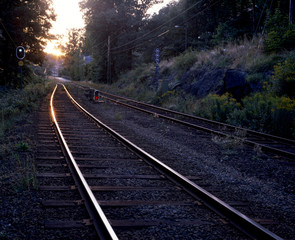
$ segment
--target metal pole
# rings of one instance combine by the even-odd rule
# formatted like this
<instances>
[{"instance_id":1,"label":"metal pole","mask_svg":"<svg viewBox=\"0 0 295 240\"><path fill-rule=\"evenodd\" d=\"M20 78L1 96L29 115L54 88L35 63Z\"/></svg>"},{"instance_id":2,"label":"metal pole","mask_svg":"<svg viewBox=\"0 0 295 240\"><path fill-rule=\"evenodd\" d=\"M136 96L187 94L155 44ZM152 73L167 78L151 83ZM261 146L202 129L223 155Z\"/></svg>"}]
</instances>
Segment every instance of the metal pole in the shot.
<instances>
[{"instance_id":1,"label":"metal pole","mask_svg":"<svg viewBox=\"0 0 295 240\"><path fill-rule=\"evenodd\" d=\"M108 62L107 65L107 83L111 83L111 65L110 60L111 62L110 55L110 44L111 40L109 35L108 37L108 54L107 59L108 57L107 62Z\"/></svg>"},{"instance_id":2,"label":"metal pole","mask_svg":"<svg viewBox=\"0 0 295 240\"><path fill-rule=\"evenodd\" d=\"M252 0L252 8L253 8L252 12L253 16L252 15L253 20L253 24L252 29L253 27L253 34L255 31L256 22L255 17L256 12L255 5L255 0Z\"/></svg>"},{"instance_id":3,"label":"metal pole","mask_svg":"<svg viewBox=\"0 0 295 240\"><path fill-rule=\"evenodd\" d=\"M187 50L188 40L188 24L186 24L185 29L185 50Z\"/></svg>"},{"instance_id":4,"label":"metal pole","mask_svg":"<svg viewBox=\"0 0 295 240\"><path fill-rule=\"evenodd\" d=\"M21 80L21 89L23 88L22 84L23 85L22 83L23 81L23 77L22 74L23 76L22 71L22 66L20 66Z\"/></svg>"},{"instance_id":5,"label":"metal pole","mask_svg":"<svg viewBox=\"0 0 295 240\"><path fill-rule=\"evenodd\" d=\"M294 4L294 0L290 0L289 13L289 24L293 24L293 12Z\"/></svg>"},{"instance_id":6,"label":"metal pole","mask_svg":"<svg viewBox=\"0 0 295 240\"><path fill-rule=\"evenodd\" d=\"M2 127L4 131L4 108L2 108Z\"/></svg>"}]
</instances>

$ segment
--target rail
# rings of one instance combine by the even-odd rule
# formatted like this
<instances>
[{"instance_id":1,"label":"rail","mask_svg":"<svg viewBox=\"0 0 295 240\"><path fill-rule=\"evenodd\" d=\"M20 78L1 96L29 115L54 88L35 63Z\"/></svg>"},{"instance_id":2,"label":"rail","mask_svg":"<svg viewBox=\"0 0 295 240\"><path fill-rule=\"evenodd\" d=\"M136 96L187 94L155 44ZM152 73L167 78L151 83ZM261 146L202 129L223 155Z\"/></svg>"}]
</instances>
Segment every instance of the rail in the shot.
<instances>
[{"instance_id":1,"label":"rail","mask_svg":"<svg viewBox=\"0 0 295 240\"><path fill-rule=\"evenodd\" d=\"M167 109L149 104L144 103L127 98L119 96L104 92L99 90L99 91L105 99L112 101L124 106L153 115L157 115L157 117L172 121L195 129L215 134L220 136L227 137L233 137L239 139L243 142L253 147L260 146L261 150L270 152L284 156L289 158L295 161L295 153L277 148L272 147L261 143L246 139L209 128L194 124L168 116L161 114L157 113L116 100L111 98L121 99L125 101L131 102L139 105L144 106L169 113L199 121L200 121L221 127L224 127L230 130L241 131L245 132L248 137L258 137L266 140L270 139L279 143L288 144L295 148L295 141L293 140L280 137L251 130L211 120L187 114Z\"/></svg>"},{"instance_id":2,"label":"rail","mask_svg":"<svg viewBox=\"0 0 295 240\"><path fill-rule=\"evenodd\" d=\"M78 184L80 192L86 202L87 209L93 220L93 223L98 234L101 239L108 239L117 240L118 238L115 233L104 213L98 203L95 197L83 175L80 170L66 142L64 138L58 123L56 119L55 113L53 105L53 99L58 85L56 85L50 99L51 114L53 122L61 144L65 150L66 155L70 160L71 170L73 170L72 174L73 174L77 184Z\"/></svg>"},{"instance_id":3,"label":"rail","mask_svg":"<svg viewBox=\"0 0 295 240\"><path fill-rule=\"evenodd\" d=\"M226 218L233 225L242 231L249 236L254 239L283 239L278 236L254 221L207 191L163 163L159 160L143 150L127 139L103 123L90 113L83 108L71 95L64 85L63 86L68 96L75 105L85 114L91 119L108 132L130 149L146 161L150 163L154 166L161 172L165 174L168 178L180 185L188 192L195 197L202 200L206 206L213 210L216 213L221 216Z\"/></svg>"}]
</instances>

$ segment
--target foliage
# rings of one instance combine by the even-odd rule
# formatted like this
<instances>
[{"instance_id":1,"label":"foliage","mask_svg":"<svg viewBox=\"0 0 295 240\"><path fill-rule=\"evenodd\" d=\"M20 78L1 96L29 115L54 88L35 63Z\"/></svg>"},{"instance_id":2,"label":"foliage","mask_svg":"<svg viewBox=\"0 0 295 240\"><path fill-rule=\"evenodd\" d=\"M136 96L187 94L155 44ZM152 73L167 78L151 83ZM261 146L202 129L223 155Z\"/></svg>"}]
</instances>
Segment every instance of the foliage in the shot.
<instances>
[{"instance_id":1,"label":"foliage","mask_svg":"<svg viewBox=\"0 0 295 240\"><path fill-rule=\"evenodd\" d=\"M17 151L22 152L29 150L30 147L29 146L26 142L20 142L16 145Z\"/></svg>"},{"instance_id":2,"label":"foliage","mask_svg":"<svg viewBox=\"0 0 295 240\"><path fill-rule=\"evenodd\" d=\"M268 33L268 35L266 39L265 38L264 48L266 52L276 52L283 49L287 49L289 50L294 48L295 46L295 26L291 24L289 24L287 15L283 14L279 8L277 8L274 13L273 16L272 14L266 24L266 29Z\"/></svg>"},{"instance_id":3,"label":"foliage","mask_svg":"<svg viewBox=\"0 0 295 240\"><path fill-rule=\"evenodd\" d=\"M216 29L216 34L213 35L212 43L215 44L219 44L223 42L231 42L234 40L238 37L239 33L238 29L235 28L228 25L228 23L220 23Z\"/></svg>"},{"instance_id":4,"label":"foliage","mask_svg":"<svg viewBox=\"0 0 295 240\"><path fill-rule=\"evenodd\" d=\"M295 101L287 97L281 97L275 96L266 92L256 93L255 95L244 98L242 102L244 107L239 111L237 110L230 114L229 118L227 122L232 124L272 134L274 134L286 137L295 137Z\"/></svg>"},{"instance_id":5,"label":"foliage","mask_svg":"<svg viewBox=\"0 0 295 240\"><path fill-rule=\"evenodd\" d=\"M133 40L138 37L138 32L141 30L145 23L146 12L153 4L159 2L158 0L146 0L142 1L134 0L127 1L119 0L98 0L94 1L90 0L84 0L81 4L82 9L83 9L86 22L86 27L84 51L92 55L97 63L97 65L101 66L99 73L103 77L99 79L106 83L107 61L107 55L108 39L110 36L110 45L112 52L112 62L111 66L112 70L112 77L115 78L126 71L131 69L133 65L133 61L136 62L137 58L133 53ZM130 45L126 43L131 42Z\"/></svg>"},{"instance_id":6,"label":"foliage","mask_svg":"<svg viewBox=\"0 0 295 240\"><path fill-rule=\"evenodd\" d=\"M258 83L263 81L264 79L263 73L259 72L257 73L255 73L248 75L246 80L248 81L246 82L253 83Z\"/></svg>"},{"instance_id":7,"label":"foliage","mask_svg":"<svg viewBox=\"0 0 295 240\"><path fill-rule=\"evenodd\" d=\"M266 92L261 92L244 98L241 103L238 103L227 94L221 96L215 95L209 95L202 100L196 100L199 102L195 107L194 114L210 119L228 123L236 126L243 127L259 131L291 138L295 136L295 101L287 97L279 97Z\"/></svg>"},{"instance_id":8,"label":"foliage","mask_svg":"<svg viewBox=\"0 0 295 240\"><path fill-rule=\"evenodd\" d=\"M74 80L82 80L85 76L85 66L83 63L83 58L81 53L81 49L83 40L83 38L80 33L82 29L73 29L68 33L69 40L66 45L63 49L63 50L66 54L63 59L64 59L63 64L63 68L61 72L59 73L62 75L71 77Z\"/></svg>"},{"instance_id":9,"label":"foliage","mask_svg":"<svg viewBox=\"0 0 295 240\"><path fill-rule=\"evenodd\" d=\"M274 74L272 77L273 88L275 93L279 95L286 95L294 99L295 97L295 52L292 52L286 60L282 63L278 63L278 64L274 66Z\"/></svg>"},{"instance_id":10,"label":"foliage","mask_svg":"<svg viewBox=\"0 0 295 240\"><path fill-rule=\"evenodd\" d=\"M38 104L52 87L51 87L51 83L39 80L42 82L26 85L23 90L10 90L6 93L0 96L0 114L1 118L0 131L0 135L3 135L6 129L8 129L17 121L21 119L24 115L33 111L37 109Z\"/></svg>"},{"instance_id":11,"label":"foliage","mask_svg":"<svg viewBox=\"0 0 295 240\"><path fill-rule=\"evenodd\" d=\"M235 110L240 108L240 104L228 93L225 94L221 96L215 94L209 95L207 97L200 101L198 109L194 110L196 115L200 115L209 119L216 120L216 121L225 122L230 114L232 112Z\"/></svg>"},{"instance_id":12,"label":"foliage","mask_svg":"<svg viewBox=\"0 0 295 240\"><path fill-rule=\"evenodd\" d=\"M50 6L51 0L34 0L30 1L14 0L2 0L0 3L0 49L0 85L10 85L16 80L18 71L17 64L17 60L15 56L15 47L21 45L26 49L26 59L36 64L38 64L42 62L44 56L43 47L47 39L52 39L52 36L48 33L51 26L50 20L51 21L55 19L52 8Z\"/></svg>"},{"instance_id":13,"label":"foliage","mask_svg":"<svg viewBox=\"0 0 295 240\"><path fill-rule=\"evenodd\" d=\"M179 72L183 72L188 70L195 64L198 59L198 56L196 52L187 52L179 56L174 58L174 68Z\"/></svg>"}]
</instances>

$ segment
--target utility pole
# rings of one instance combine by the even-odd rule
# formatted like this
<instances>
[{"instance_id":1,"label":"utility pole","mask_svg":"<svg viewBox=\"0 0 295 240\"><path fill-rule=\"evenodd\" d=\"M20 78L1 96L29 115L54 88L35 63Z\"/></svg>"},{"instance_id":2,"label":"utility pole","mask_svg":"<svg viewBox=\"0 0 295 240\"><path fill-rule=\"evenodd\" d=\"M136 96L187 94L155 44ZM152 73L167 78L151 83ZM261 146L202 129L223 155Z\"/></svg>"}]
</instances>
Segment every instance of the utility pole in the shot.
<instances>
[{"instance_id":1,"label":"utility pole","mask_svg":"<svg viewBox=\"0 0 295 240\"><path fill-rule=\"evenodd\" d=\"M107 83L111 83L111 61L110 56L111 58L110 53L110 46L111 40L109 35L108 37L108 46L107 61Z\"/></svg>"},{"instance_id":2,"label":"utility pole","mask_svg":"<svg viewBox=\"0 0 295 240\"><path fill-rule=\"evenodd\" d=\"M188 23L186 23L185 28L185 52L187 50L188 44Z\"/></svg>"},{"instance_id":3,"label":"utility pole","mask_svg":"<svg viewBox=\"0 0 295 240\"><path fill-rule=\"evenodd\" d=\"M255 0L252 0L252 5L253 11L252 9L253 18L252 16L253 26L253 34L255 31L256 25L256 21L255 17L256 13L255 4Z\"/></svg>"},{"instance_id":4,"label":"utility pole","mask_svg":"<svg viewBox=\"0 0 295 240\"><path fill-rule=\"evenodd\" d=\"M293 12L294 4L294 0L290 0L289 11L289 24L293 24Z\"/></svg>"}]
</instances>

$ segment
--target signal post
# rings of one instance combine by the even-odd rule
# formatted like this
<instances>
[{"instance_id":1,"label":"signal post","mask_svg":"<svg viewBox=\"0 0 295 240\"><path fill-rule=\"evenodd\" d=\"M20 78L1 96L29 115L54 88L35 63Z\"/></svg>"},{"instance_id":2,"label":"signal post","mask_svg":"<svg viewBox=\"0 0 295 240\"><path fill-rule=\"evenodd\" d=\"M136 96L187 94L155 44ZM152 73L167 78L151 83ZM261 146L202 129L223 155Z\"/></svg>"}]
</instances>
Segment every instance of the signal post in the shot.
<instances>
[{"instance_id":1,"label":"signal post","mask_svg":"<svg viewBox=\"0 0 295 240\"><path fill-rule=\"evenodd\" d=\"M16 56L20 61L19 60L18 64L20 68L21 80L21 90L22 88L23 77L22 74L23 76L22 72L22 68L24 64L24 62L22 61L25 57L25 51L24 47L20 46L19 45L16 49Z\"/></svg>"}]
</instances>

